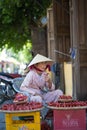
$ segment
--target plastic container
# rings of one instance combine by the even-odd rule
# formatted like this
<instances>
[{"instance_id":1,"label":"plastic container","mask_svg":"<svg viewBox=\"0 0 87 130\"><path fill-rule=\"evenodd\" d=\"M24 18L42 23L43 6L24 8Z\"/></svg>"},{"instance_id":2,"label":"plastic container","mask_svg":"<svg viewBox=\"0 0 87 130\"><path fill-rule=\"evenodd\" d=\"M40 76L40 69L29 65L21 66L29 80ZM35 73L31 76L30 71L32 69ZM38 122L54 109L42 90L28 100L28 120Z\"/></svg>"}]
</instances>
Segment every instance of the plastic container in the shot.
<instances>
[{"instance_id":1,"label":"plastic container","mask_svg":"<svg viewBox=\"0 0 87 130\"><path fill-rule=\"evenodd\" d=\"M80 110L82 109L77 109L75 110L53 110L53 122L54 130L86 130L86 110L84 109Z\"/></svg>"},{"instance_id":2,"label":"plastic container","mask_svg":"<svg viewBox=\"0 0 87 130\"><path fill-rule=\"evenodd\" d=\"M20 112L12 113L5 113L6 126L6 130L40 130L41 129L41 125L39 124L41 124L40 117L40 112L38 111L34 111L36 112L26 112L18 113Z\"/></svg>"}]
</instances>

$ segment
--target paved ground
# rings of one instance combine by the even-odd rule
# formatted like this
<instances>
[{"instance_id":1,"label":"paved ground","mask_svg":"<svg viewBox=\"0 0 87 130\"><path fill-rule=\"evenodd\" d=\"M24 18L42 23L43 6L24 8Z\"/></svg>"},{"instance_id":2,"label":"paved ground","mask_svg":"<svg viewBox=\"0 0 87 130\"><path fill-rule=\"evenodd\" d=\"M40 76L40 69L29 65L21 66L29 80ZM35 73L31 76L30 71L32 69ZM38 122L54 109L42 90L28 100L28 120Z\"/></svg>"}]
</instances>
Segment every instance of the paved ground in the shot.
<instances>
[{"instance_id":1,"label":"paved ground","mask_svg":"<svg viewBox=\"0 0 87 130\"><path fill-rule=\"evenodd\" d=\"M6 130L5 125L5 121L4 114L2 113L0 113L0 130Z\"/></svg>"}]
</instances>

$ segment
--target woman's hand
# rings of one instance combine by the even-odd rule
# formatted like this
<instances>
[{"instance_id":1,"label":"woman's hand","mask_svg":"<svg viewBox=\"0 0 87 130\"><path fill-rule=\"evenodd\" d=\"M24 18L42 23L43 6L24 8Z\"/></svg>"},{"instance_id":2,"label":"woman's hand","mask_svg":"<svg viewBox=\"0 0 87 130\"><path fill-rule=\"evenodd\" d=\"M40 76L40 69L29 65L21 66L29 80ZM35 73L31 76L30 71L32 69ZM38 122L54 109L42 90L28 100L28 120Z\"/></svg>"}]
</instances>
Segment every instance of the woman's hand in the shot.
<instances>
[{"instance_id":1,"label":"woman's hand","mask_svg":"<svg viewBox=\"0 0 87 130\"><path fill-rule=\"evenodd\" d=\"M44 75L45 81L49 81L50 79L50 78L49 74L45 72Z\"/></svg>"},{"instance_id":2,"label":"woman's hand","mask_svg":"<svg viewBox=\"0 0 87 130\"><path fill-rule=\"evenodd\" d=\"M45 80L48 85L47 85L50 90L52 86L52 81L49 74L47 73L45 76Z\"/></svg>"},{"instance_id":3,"label":"woman's hand","mask_svg":"<svg viewBox=\"0 0 87 130\"><path fill-rule=\"evenodd\" d=\"M43 75L45 82L47 88L50 89L51 89L52 85L52 81L50 76L49 73L45 72L44 71Z\"/></svg>"}]
</instances>

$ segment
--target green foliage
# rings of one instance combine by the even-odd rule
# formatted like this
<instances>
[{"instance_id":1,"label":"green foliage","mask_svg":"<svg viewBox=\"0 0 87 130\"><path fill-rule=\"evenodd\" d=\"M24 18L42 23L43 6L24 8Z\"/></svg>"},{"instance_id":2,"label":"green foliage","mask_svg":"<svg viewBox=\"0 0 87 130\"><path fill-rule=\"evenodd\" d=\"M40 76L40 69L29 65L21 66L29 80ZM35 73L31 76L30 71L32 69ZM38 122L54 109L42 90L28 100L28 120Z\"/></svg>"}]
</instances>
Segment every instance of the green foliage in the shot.
<instances>
[{"instance_id":1,"label":"green foliage","mask_svg":"<svg viewBox=\"0 0 87 130\"><path fill-rule=\"evenodd\" d=\"M19 64L24 63L26 64L29 63L32 58L31 49L32 51L32 43L29 41L27 41L25 45L24 44L23 49L19 50L21 51L15 52L13 48L7 49L7 45L5 46L5 50L4 48L2 52L1 51L0 49L0 55L3 51L4 51L7 57L11 57L15 59L21 63Z\"/></svg>"},{"instance_id":2,"label":"green foliage","mask_svg":"<svg viewBox=\"0 0 87 130\"><path fill-rule=\"evenodd\" d=\"M40 18L45 15L46 15L46 10L49 6L51 4L52 0L0 0L0 48L3 48L6 43L8 48L13 47L14 49L14 50L18 51L26 44L27 40L31 40L31 30L33 27L40 26Z\"/></svg>"},{"instance_id":3,"label":"green foliage","mask_svg":"<svg viewBox=\"0 0 87 130\"><path fill-rule=\"evenodd\" d=\"M32 45L30 41L27 41L26 45L23 46L23 50L19 51L17 57L18 60L22 63L29 63L32 58L31 49L32 51ZM20 57L19 58L19 56L20 56Z\"/></svg>"}]
</instances>

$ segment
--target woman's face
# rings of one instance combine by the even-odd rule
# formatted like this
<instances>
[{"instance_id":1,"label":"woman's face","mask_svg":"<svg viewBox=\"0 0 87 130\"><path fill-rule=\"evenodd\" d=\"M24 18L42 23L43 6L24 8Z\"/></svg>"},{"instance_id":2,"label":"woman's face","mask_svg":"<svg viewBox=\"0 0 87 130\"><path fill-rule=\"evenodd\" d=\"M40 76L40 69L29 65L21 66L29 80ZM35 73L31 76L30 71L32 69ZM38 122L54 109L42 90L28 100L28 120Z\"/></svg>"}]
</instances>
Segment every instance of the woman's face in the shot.
<instances>
[{"instance_id":1,"label":"woman's face","mask_svg":"<svg viewBox=\"0 0 87 130\"><path fill-rule=\"evenodd\" d=\"M46 62L43 62L36 64L36 67L41 70L44 71L45 71L47 63Z\"/></svg>"}]
</instances>

